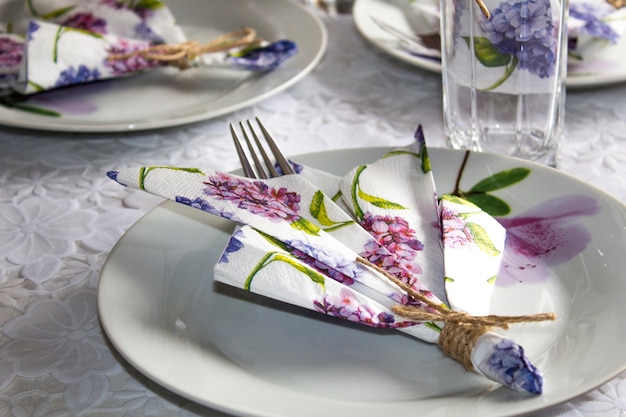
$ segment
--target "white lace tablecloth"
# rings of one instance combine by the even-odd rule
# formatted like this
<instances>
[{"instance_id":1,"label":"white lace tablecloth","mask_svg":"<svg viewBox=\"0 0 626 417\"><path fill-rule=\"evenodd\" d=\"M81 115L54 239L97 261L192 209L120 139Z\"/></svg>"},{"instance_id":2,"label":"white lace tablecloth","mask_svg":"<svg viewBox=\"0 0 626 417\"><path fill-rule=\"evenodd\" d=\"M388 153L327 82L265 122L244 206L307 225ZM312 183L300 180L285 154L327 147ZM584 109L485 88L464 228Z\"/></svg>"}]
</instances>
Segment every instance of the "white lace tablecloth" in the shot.
<instances>
[{"instance_id":1,"label":"white lace tablecloth","mask_svg":"<svg viewBox=\"0 0 626 417\"><path fill-rule=\"evenodd\" d=\"M126 166L151 165L204 165L227 171L239 167L228 132L228 122L259 116L271 129L288 155L342 148L408 144L418 121L423 123L430 146L443 146L441 86L440 76L405 65L373 49L358 34L349 15L333 17L324 17L330 36L329 50L318 68L295 86L259 104L236 113L194 125L152 132L87 136L19 131L0 127L0 347L0 416L159 416L224 415L203 408L158 386L135 370L108 344L98 321L96 300L99 274L112 247L125 231L162 200L122 188L106 178L105 171ZM568 93L562 169L611 193L626 202L626 85ZM543 416L626 416L626 372L590 393L536 415Z\"/></svg>"}]
</instances>

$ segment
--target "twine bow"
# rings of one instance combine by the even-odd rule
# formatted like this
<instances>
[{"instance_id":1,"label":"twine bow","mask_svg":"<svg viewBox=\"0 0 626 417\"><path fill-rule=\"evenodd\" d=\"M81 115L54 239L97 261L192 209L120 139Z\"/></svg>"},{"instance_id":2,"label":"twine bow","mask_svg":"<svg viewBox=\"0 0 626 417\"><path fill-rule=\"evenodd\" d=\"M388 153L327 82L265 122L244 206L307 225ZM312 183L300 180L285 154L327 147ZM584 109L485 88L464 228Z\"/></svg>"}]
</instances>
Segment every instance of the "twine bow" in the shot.
<instances>
[{"instance_id":1,"label":"twine bow","mask_svg":"<svg viewBox=\"0 0 626 417\"><path fill-rule=\"evenodd\" d=\"M263 40L257 36L255 29L244 27L237 31L225 34L204 44L198 42L193 40L171 45L157 45L143 49L126 53L114 54L110 55L107 59L111 61L120 60L124 60L136 56L140 56L146 59L156 61L160 61L169 65L177 67L182 70L190 67L190 63L197 57L203 54L214 52L225 51L236 47L255 46L259 45Z\"/></svg>"},{"instance_id":2,"label":"twine bow","mask_svg":"<svg viewBox=\"0 0 626 417\"><path fill-rule=\"evenodd\" d=\"M444 353L458 361L468 370L473 371L474 367L471 361L471 354L478 338L483 334L495 327L508 329L510 324L546 321L553 321L557 316L553 313L542 313L531 315L509 316L494 315L480 316L473 316L464 312L454 311L441 304L437 304L386 271L363 258L358 257L356 261L376 270L398 286L413 298L423 303L425 307L398 305L391 308L393 312L413 321L425 322L429 321L440 322L444 324L439 337L439 345Z\"/></svg>"}]
</instances>

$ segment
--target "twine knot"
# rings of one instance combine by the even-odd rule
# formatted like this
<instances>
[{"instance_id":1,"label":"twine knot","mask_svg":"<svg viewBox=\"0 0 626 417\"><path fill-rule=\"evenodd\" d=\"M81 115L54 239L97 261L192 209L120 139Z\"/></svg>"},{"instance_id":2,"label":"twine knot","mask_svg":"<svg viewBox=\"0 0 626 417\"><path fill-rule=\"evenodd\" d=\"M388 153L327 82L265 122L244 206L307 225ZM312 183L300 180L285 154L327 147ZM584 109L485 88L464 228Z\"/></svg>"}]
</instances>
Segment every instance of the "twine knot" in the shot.
<instances>
[{"instance_id":1,"label":"twine knot","mask_svg":"<svg viewBox=\"0 0 626 417\"><path fill-rule=\"evenodd\" d=\"M263 41L258 37L255 30L247 27L244 27L237 31L225 34L204 44L191 40L171 45L167 44L154 46L130 52L117 54L112 54L107 58L109 61L124 60L135 56L139 56L148 60L157 61L173 66L177 67L182 70L190 67L190 64L194 59L203 54L229 50L236 47L257 46Z\"/></svg>"},{"instance_id":2,"label":"twine knot","mask_svg":"<svg viewBox=\"0 0 626 417\"><path fill-rule=\"evenodd\" d=\"M357 261L376 270L398 286L414 299L424 304L424 306L398 305L391 308L393 312L412 321L423 322L442 322L443 326L439 338L439 345L444 353L458 361L468 370L475 370L471 360L471 355L477 340L480 336L496 327L508 330L510 324L546 321L553 321L557 316L553 313L542 313L531 315L507 316L496 315L474 316L462 311L454 311L442 304L437 304L405 283L381 268L358 256Z\"/></svg>"},{"instance_id":3,"label":"twine knot","mask_svg":"<svg viewBox=\"0 0 626 417\"><path fill-rule=\"evenodd\" d=\"M626 5L626 1L622 0L607 0L607 2L617 9L619 9L625 6Z\"/></svg>"}]
</instances>

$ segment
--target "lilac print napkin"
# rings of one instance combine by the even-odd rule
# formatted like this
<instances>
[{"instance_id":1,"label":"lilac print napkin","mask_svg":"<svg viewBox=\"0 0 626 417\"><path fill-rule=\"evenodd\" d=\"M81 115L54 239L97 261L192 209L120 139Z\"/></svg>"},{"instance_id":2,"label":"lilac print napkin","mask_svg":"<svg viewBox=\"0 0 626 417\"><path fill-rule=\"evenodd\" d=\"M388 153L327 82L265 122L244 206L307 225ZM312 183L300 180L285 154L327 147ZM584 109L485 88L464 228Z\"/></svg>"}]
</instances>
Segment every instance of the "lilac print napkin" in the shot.
<instances>
[{"instance_id":1,"label":"lilac print napkin","mask_svg":"<svg viewBox=\"0 0 626 417\"><path fill-rule=\"evenodd\" d=\"M570 0L569 5L568 34L568 61L572 63L591 60L605 47L616 43L626 32L626 8L617 8L606 0ZM415 34L423 36L439 33L440 9L438 0L395 0L395 4L401 9ZM400 42L408 52L413 52L411 42ZM511 2L497 2L496 7L510 7Z\"/></svg>"},{"instance_id":2,"label":"lilac print napkin","mask_svg":"<svg viewBox=\"0 0 626 417\"><path fill-rule=\"evenodd\" d=\"M108 0L88 0L84 1L68 0L46 1L30 0L24 5L28 14L26 22L18 22L15 27L25 26L23 37L19 37L13 33L0 33L0 87L9 87L21 94L31 94L66 86L125 76L158 67L171 65L183 69L200 66L220 67L252 71L268 71L276 68L297 51L296 44L286 39L271 43L260 40L253 29L245 28L225 35L209 45L186 39L182 29L177 25L171 12L162 1L136 2L132 6L120 1Z\"/></svg>"},{"instance_id":3,"label":"lilac print napkin","mask_svg":"<svg viewBox=\"0 0 626 417\"><path fill-rule=\"evenodd\" d=\"M602 48L616 43L626 31L626 8L616 8L607 1L603 0L571 0L569 6L568 34L569 42L569 60L590 61Z\"/></svg>"},{"instance_id":4,"label":"lilac print napkin","mask_svg":"<svg viewBox=\"0 0 626 417\"><path fill-rule=\"evenodd\" d=\"M107 56L117 51L139 50L151 46L148 41L118 37L117 35L90 32L41 21L31 21L27 33L27 41L21 66L12 89L22 94L36 93L61 87L121 76L160 65L160 63L137 58L120 61L108 61Z\"/></svg>"},{"instance_id":5,"label":"lilac print napkin","mask_svg":"<svg viewBox=\"0 0 626 417\"><path fill-rule=\"evenodd\" d=\"M465 367L513 389L538 394L542 388L542 378L539 372L525 356L520 346L488 330L494 324L492 319L472 318L452 310L414 274L415 263L406 262L405 245L419 247L408 224L384 222L375 227L377 234L370 234L325 194L302 175L292 175L266 180L253 180L207 169L164 167L142 167L109 172L109 177L126 186L140 189L236 222L243 226L236 229L215 268L215 279L262 295L333 316L375 327L396 329L426 341L439 344L446 353L463 363ZM430 162L422 139L416 145L390 153L385 159L410 157L418 161L421 170L418 176L428 175ZM429 225L438 233L437 205L432 184L428 190L433 223ZM477 329L481 331L467 344L467 337ZM431 250L442 252L442 247L436 242ZM327 190L332 190L332 179L327 177ZM439 276L443 281L443 272L439 263ZM371 195L364 192L359 196Z\"/></svg>"},{"instance_id":6,"label":"lilac print napkin","mask_svg":"<svg viewBox=\"0 0 626 417\"><path fill-rule=\"evenodd\" d=\"M455 310L467 312L474 315L488 315L493 287L503 254L506 231L497 221L474 204L459 197L443 195L440 208L437 204L437 194L422 129L418 127L414 144L407 148L392 152L374 163L353 168L342 180L340 186L345 202L360 224L400 258L412 275Z\"/></svg>"},{"instance_id":7,"label":"lilac print napkin","mask_svg":"<svg viewBox=\"0 0 626 417\"><path fill-rule=\"evenodd\" d=\"M161 0L151 1L88 0L25 0L25 10L31 19L48 21L60 25L100 34L114 34L120 37L143 40L153 44L172 43L177 43L185 41L186 37L182 29L176 23L175 18L170 9Z\"/></svg>"},{"instance_id":8,"label":"lilac print napkin","mask_svg":"<svg viewBox=\"0 0 626 417\"><path fill-rule=\"evenodd\" d=\"M439 217L435 187L423 133L421 127L416 131L415 142L410 146L390 153L374 163L356 167L343 177L340 184L340 189L345 202L359 223L380 242L386 245L410 271L412 278L420 281L442 300L446 300L443 280L443 253L441 245Z\"/></svg>"},{"instance_id":9,"label":"lilac print napkin","mask_svg":"<svg viewBox=\"0 0 626 417\"><path fill-rule=\"evenodd\" d=\"M474 204L462 198L451 195L443 195L441 199L441 221L444 250L445 289L450 306L455 310L468 312L474 315L488 315L493 288L497 277L505 247L506 230L498 221Z\"/></svg>"}]
</instances>

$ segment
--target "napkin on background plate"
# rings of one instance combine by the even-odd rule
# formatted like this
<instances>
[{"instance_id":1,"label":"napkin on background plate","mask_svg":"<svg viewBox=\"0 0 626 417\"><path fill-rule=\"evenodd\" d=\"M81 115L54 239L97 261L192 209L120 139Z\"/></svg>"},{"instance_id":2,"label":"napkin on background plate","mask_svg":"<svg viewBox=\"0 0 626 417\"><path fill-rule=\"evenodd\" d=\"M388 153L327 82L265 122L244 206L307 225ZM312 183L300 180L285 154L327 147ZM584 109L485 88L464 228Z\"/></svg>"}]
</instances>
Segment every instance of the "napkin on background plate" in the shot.
<instances>
[{"instance_id":1,"label":"napkin on background plate","mask_svg":"<svg viewBox=\"0 0 626 417\"><path fill-rule=\"evenodd\" d=\"M28 77L27 70L34 71L33 67L46 66L44 73L49 70L49 65L44 65L48 61L54 60L64 69L55 72L75 73L75 82L80 79L77 68L71 69L72 58L81 53L87 54L80 72L85 78L82 82L91 82L95 68L91 61L95 57L90 55L89 49L80 49L91 47L94 43L75 44L64 42L70 48L62 52L57 51L53 59L56 43L53 39L48 42L50 48L39 59L33 59L29 67L26 62L28 56L39 58L32 51L29 55L28 48L34 27L39 26L42 22L55 23L58 31L62 25L64 29L52 37L60 36L71 29L94 38L114 33L116 37L145 41L142 45L169 43L178 43L186 40L185 34L177 24L169 8L162 1L139 2L132 6L122 2L93 0L25 0L22 16L12 16L13 20L0 23L0 73L4 73L4 87L11 87L19 76L22 80L32 78L37 85L37 76ZM15 87L17 91L24 92L28 89L23 85ZM41 44L32 46L37 53L41 53ZM70 64L63 66L66 54L69 54ZM41 34L37 37L41 40Z\"/></svg>"},{"instance_id":2,"label":"napkin on background plate","mask_svg":"<svg viewBox=\"0 0 626 417\"><path fill-rule=\"evenodd\" d=\"M626 33L626 8L616 8L605 0L571 0L569 4L568 37L569 59L575 61L586 61L591 60L604 48L617 42ZM439 0L391 0L404 14L414 33L419 36L427 36L440 32L440 13Z\"/></svg>"},{"instance_id":3,"label":"napkin on background plate","mask_svg":"<svg viewBox=\"0 0 626 417\"><path fill-rule=\"evenodd\" d=\"M152 44L173 44L185 41L186 37L182 29L176 22L174 15L164 2L159 0L145 1L93 0L25 0L25 11L31 19L42 20L94 33L105 34L114 34L119 37L144 40Z\"/></svg>"},{"instance_id":4,"label":"napkin on background plate","mask_svg":"<svg viewBox=\"0 0 626 417\"><path fill-rule=\"evenodd\" d=\"M397 329L429 342L439 342L441 346L444 333L449 336L458 326L446 319L451 312L445 304L411 273L417 264L403 249L420 246L407 222L370 222L375 233L371 236L329 197L302 175L292 175L266 180L254 180L205 169L165 167L142 167L109 172L109 176L120 184L144 190L244 225L236 229L215 268L215 279L257 293L329 315L376 327ZM466 357L461 361L466 367L508 387L537 394L541 392L542 376L525 356L520 345L487 330L469 344ZM420 135L413 146L394 151L377 163L365 167L374 171L396 157L399 161L416 160L419 166L417 177L424 176L419 184L427 184L427 198L418 197L420 190L406 182L410 189L392 194L399 196L406 194L429 206L427 222L414 215L418 225L426 225L438 234L437 201L432 182L426 148ZM349 195L357 195L359 208L365 200L376 207L400 209L393 202L360 189ZM441 259L442 246L435 239L428 251L438 251L439 264L433 267L443 282ZM398 306L430 316L419 320L409 319L397 310ZM398 188L395 176L383 175L377 179L386 183L388 188ZM358 168L340 182L355 184ZM472 330L476 326L467 326L461 330ZM443 350L458 360L448 349ZM481 267L473 263L467 267Z\"/></svg>"},{"instance_id":5,"label":"napkin on background plate","mask_svg":"<svg viewBox=\"0 0 626 417\"><path fill-rule=\"evenodd\" d=\"M139 2L133 7L127 7L124 3L113 1L88 0L80 2L73 0L61 0L49 1L27 0L25 4L26 15L21 22L4 25L4 33L0 32L0 87L9 87L21 94L31 94L66 86L131 75L153 68L176 64L180 68L191 66L206 66L259 71L271 71L298 51L293 41L283 40L271 43L263 41L250 29L243 29L224 36L229 38L222 49L205 53L195 47L201 48L206 45L187 43L185 35L164 3L159 1ZM190 62L185 55L181 60L167 61L162 59L164 54L176 52L167 51L166 46L170 48L179 47L191 52ZM150 48L158 48L150 57L139 53ZM23 37L9 32L25 26Z\"/></svg>"},{"instance_id":6,"label":"napkin on background plate","mask_svg":"<svg viewBox=\"0 0 626 417\"><path fill-rule=\"evenodd\" d=\"M569 60L587 61L592 60L603 48L617 43L626 31L626 8L616 8L605 0L571 0L569 4L568 36L569 40Z\"/></svg>"}]
</instances>

